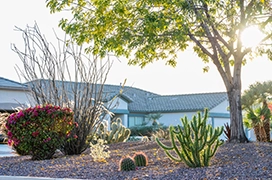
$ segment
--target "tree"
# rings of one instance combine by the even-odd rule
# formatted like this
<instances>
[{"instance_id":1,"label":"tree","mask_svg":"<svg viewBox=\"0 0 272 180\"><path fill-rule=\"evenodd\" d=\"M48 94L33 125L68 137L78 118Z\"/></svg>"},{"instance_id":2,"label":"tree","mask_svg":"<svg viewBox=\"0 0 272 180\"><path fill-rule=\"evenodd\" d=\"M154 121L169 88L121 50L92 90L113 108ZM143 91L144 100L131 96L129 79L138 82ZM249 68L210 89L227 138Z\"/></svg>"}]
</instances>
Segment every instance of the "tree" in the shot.
<instances>
[{"instance_id":1,"label":"tree","mask_svg":"<svg viewBox=\"0 0 272 180\"><path fill-rule=\"evenodd\" d=\"M267 81L262 83L258 82L249 86L249 89L248 89L243 92L241 102L242 100L242 107L246 112L246 119L251 121L251 126L254 130L254 131L257 141L270 141L270 128L271 112L269 102L270 97L271 99L272 91L272 81Z\"/></svg>"},{"instance_id":2,"label":"tree","mask_svg":"<svg viewBox=\"0 0 272 180\"><path fill-rule=\"evenodd\" d=\"M88 1L82 0L47 0L47 5L53 14L58 11L70 9L73 15L73 20L61 19L59 26L75 40L79 44L86 42L91 44L90 48L86 48L86 51L103 56L109 52L114 52L118 57L122 55L129 59L129 64L136 65L143 67L152 62L158 60L165 60L168 65L176 66L177 51L183 51L191 45L200 58L205 62L212 62L217 68L224 82L228 96L230 108L231 128L231 137L230 142L247 142L243 127L241 105L241 72L242 66L248 59L254 55L258 55L267 54L271 60L272 53L265 42L271 41L271 33L270 28L272 19L270 2L267 0L258 1L254 0L247 1L241 0L236 1L230 0L182 0L176 1L156 0L152 1L148 0L92 0ZM251 48L244 48L240 37L244 29L250 25L255 25L261 28L266 37L262 39L256 51ZM207 72L207 67L203 69Z\"/></svg>"},{"instance_id":3,"label":"tree","mask_svg":"<svg viewBox=\"0 0 272 180\"><path fill-rule=\"evenodd\" d=\"M82 46L78 46L66 40L62 40L57 37L57 47L47 41L38 28L37 24L32 27L28 27L24 30L19 28L16 29L22 33L25 47L22 51L13 43L12 49L19 57L24 67L17 66L16 69L19 75L24 79L31 90L30 101L34 104L45 104L47 103L63 107L64 106L71 108L74 112L74 120L77 126L71 132L70 136L74 137L65 143L61 150L65 154L81 154L89 145L87 142L87 137L92 137L107 114L111 114L109 110L111 107L110 102L107 107L102 103L107 97L103 90L106 79L112 64L110 59L101 60L98 56L92 56L84 54Z\"/></svg>"},{"instance_id":4,"label":"tree","mask_svg":"<svg viewBox=\"0 0 272 180\"><path fill-rule=\"evenodd\" d=\"M146 118L148 118L151 122L152 120L152 125L156 126L157 125L158 125L157 119L158 120L162 117L161 113L152 113L147 115L146 114Z\"/></svg>"}]
</instances>

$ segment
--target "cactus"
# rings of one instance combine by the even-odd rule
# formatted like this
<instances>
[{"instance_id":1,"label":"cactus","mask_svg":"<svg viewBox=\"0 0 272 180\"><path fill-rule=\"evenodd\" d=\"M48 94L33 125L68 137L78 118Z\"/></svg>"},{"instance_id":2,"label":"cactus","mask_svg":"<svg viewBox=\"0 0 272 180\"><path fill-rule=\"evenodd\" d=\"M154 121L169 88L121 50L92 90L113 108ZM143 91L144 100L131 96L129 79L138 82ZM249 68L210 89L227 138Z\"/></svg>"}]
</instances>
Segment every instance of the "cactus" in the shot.
<instances>
[{"instance_id":1,"label":"cactus","mask_svg":"<svg viewBox=\"0 0 272 180\"><path fill-rule=\"evenodd\" d=\"M147 166L148 164L148 158L144 152L136 152L133 156L133 158L135 162L136 166Z\"/></svg>"},{"instance_id":2,"label":"cactus","mask_svg":"<svg viewBox=\"0 0 272 180\"><path fill-rule=\"evenodd\" d=\"M126 157L121 159L119 163L119 170L122 171L127 171L136 170L136 165L134 160L129 156Z\"/></svg>"},{"instance_id":3,"label":"cactus","mask_svg":"<svg viewBox=\"0 0 272 180\"><path fill-rule=\"evenodd\" d=\"M199 111L197 117L193 115L193 119L188 123L187 117L181 118L183 126L182 128L179 124L177 130L172 126L170 126L170 132L171 146L164 145L157 137L156 141L160 147L164 150L167 156L171 159L178 162L184 161L189 167L199 167L208 166L211 158L213 157L218 147L224 143L220 141L219 138L223 131L223 127L218 127L214 129L211 125L207 125L208 111L206 108L202 119ZM173 156L169 151L174 151L178 156ZM179 142L180 146L177 145Z\"/></svg>"},{"instance_id":4,"label":"cactus","mask_svg":"<svg viewBox=\"0 0 272 180\"><path fill-rule=\"evenodd\" d=\"M103 123L100 124L100 128L98 129L97 134L98 138L104 139L109 144L119 142L125 142L129 137L131 132L130 129L129 129L122 125L120 117L119 119L118 117L117 122L112 123L111 127L111 131L106 131Z\"/></svg>"}]
</instances>

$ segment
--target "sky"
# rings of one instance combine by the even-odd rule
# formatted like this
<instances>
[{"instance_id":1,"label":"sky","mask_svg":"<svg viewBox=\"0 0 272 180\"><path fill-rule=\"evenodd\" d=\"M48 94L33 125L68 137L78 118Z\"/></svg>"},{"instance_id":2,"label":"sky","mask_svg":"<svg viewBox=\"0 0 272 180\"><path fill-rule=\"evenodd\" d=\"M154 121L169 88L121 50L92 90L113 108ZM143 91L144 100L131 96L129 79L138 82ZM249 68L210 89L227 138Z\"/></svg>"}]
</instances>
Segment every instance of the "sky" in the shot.
<instances>
[{"instance_id":1,"label":"sky","mask_svg":"<svg viewBox=\"0 0 272 180\"><path fill-rule=\"evenodd\" d=\"M178 63L176 67L166 66L163 61L157 61L148 65L142 69L138 66L128 66L126 59L121 59L121 61L115 60L107 80L107 84L119 85L121 82L122 84L126 78L126 86L130 86L138 88L163 95L185 94L213 92L225 92L226 90L222 79L217 70L213 64L209 64L210 69L208 73L203 73L203 68L208 64L204 64L196 55L192 50L189 49L184 52L180 52L177 61ZM66 15L62 13L50 14L49 10L46 6L45 0L9 0L1 2L0 11L1 22L0 35L0 51L1 57L0 76L8 79L20 82L20 78L15 70L15 65L22 67L21 61L16 53L11 50L11 45L12 43L19 47L23 45L23 39L20 32L15 31L15 26L24 29L28 25L32 27L36 21L42 33L50 42L50 37L53 37L53 29L59 35L63 34L62 30L58 27L59 20ZM249 85L254 83L257 81L261 82L271 80L272 62L265 58L256 58L255 60L247 63L247 65L242 68L242 90L247 89ZM254 35L247 38L254 38Z\"/></svg>"}]
</instances>

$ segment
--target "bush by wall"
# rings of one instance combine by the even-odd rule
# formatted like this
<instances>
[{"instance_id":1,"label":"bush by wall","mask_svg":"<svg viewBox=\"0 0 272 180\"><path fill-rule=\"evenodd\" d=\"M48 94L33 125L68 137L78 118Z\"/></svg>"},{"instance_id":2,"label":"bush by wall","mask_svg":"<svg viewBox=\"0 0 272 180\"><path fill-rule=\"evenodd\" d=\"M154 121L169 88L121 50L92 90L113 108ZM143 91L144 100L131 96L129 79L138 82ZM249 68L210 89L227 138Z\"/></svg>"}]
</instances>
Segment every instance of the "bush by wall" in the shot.
<instances>
[{"instance_id":1,"label":"bush by wall","mask_svg":"<svg viewBox=\"0 0 272 180\"><path fill-rule=\"evenodd\" d=\"M32 160L36 160L51 159L57 149L66 141L69 136L71 130L76 124L73 123L73 113L71 109L67 108L62 108L58 106L48 105L32 107L17 112L10 115L7 120L6 124L8 139L8 144L12 146L19 154L24 155L32 155ZM75 136L70 138L76 138Z\"/></svg>"}]
</instances>

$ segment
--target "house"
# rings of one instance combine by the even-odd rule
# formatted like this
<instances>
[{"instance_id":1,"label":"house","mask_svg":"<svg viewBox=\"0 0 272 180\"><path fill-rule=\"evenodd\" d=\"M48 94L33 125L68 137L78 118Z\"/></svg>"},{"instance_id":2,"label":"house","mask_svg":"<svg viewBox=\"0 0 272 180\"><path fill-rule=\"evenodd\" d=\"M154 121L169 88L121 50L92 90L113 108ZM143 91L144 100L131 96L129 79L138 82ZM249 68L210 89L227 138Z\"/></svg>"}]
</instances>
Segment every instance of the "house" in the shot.
<instances>
[{"instance_id":1,"label":"house","mask_svg":"<svg viewBox=\"0 0 272 180\"><path fill-rule=\"evenodd\" d=\"M110 110L115 114L113 118L121 118L123 123L126 127L130 127L140 125L147 121L146 115L153 113L159 113L163 116L157 121L160 123L167 126L172 125L177 125L181 123L180 119L186 115L190 120L198 111L203 112L206 107L209 111L209 117L208 122L214 127L222 126L226 123L230 123L230 115L228 109L228 100L226 92L199 93L193 94L167 95L161 95L134 87L117 85L110 85L106 84L103 88L103 100L106 106L110 104L115 104L114 108ZM1 100L0 104L3 110L11 110L21 104L25 104L29 103L26 94L29 93L27 86L31 85L32 81L25 84L18 83L1 77L0 81L1 89L0 93ZM67 82L63 83L68 87L70 87L66 89L70 92L69 88L73 86L72 82ZM43 84L47 84L48 80L35 80L38 81L43 81ZM55 84L63 85L60 80ZM223 134L220 138L224 139Z\"/></svg>"},{"instance_id":2,"label":"house","mask_svg":"<svg viewBox=\"0 0 272 180\"><path fill-rule=\"evenodd\" d=\"M0 78L0 112L13 112L15 108L19 107L23 107L27 106L28 102L27 93L31 93L30 92L26 85L20 83L1 77Z\"/></svg>"},{"instance_id":3,"label":"house","mask_svg":"<svg viewBox=\"0 0 272 180\"><path fill-rule=\"evenodd\" d=\"M186 116L190 119L195 115L196 115L198 111L203 112L206 107L209 111L209 117L208 122L214 127L222 126L226 123L230 124L230 115L228 109L228 98L226 92L202 93L191 94L171 95L161 95L140 89L132 87L125 86L121 94L114 100L117 105L116 108L111 110L111 111L115 113L115 117L121 118L125 126L130 127L140 125L148 120L147 119L146 115L153 113L159 113L163 116L157 121L160 123L167 126L172 125L176 125L181 124L180 118ZM105 92L113 94L117 94L120 90L120 86L110 85L106 85L104 88ZM226 139L223 135L219 138Z\"/></svg>"}]
</instances>

